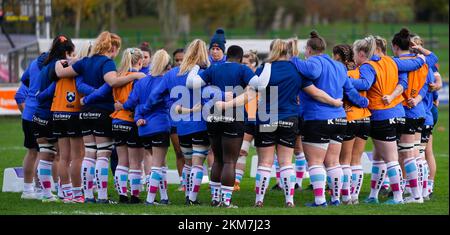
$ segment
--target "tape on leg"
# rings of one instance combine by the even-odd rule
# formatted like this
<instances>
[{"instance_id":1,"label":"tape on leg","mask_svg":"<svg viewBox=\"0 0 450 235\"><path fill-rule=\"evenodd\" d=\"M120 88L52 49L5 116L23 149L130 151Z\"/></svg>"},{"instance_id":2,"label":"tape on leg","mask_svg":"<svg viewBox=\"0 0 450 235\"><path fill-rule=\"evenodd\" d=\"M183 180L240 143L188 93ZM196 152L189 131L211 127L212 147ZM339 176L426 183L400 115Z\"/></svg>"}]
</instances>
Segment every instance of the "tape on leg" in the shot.
<instances>
[{"instance_id":1,"label":"tape on leg","mask_svg":"<svg viewBox=\"0 0 450 235\"><path fill-rule=\"evenodd\" d=\"M238 164L242 164L245 165L246 163L246 156L240 156L237 161Z\"/></svg>"},{"instance_id":2,"label":"tape on leg","mask_svg":"<svg viewBox=\"0 0 450 235\"><path fill-rule=\"evenodd\" d=\"M244 140L241 147L241 150L246 151L244 152L248 153L249 149L251 143L248 141Z\"/></svg>"},{"instance_id":3,"label":"tape on leg","mask_svg":"<svg viewBox=\"0 0 450 235\"><path fill-rule=\"evenodd\" d=\"M206 157L208 155L209 147L205 146L193 146L192 151L192 156L195 157Z\"/></svg>"},{"instance_id":4,"label":"tape on leg","mask_svg":"<svg viewBox=\"0 0 450 235\"><path fill-rule=\"evenodd\" d=\"M188 148L180 146L180 147L185 159L192 159L193 151L193 149L192 148Z\"/></svg>"},{"instance_id":5,"label":"tape on leg","mask_svg":"<svg viewBox=\"0 0 450 235\"><path fill-rule=\"evenodd\" d=\"M314 147L317 148L325 150L329 149L328 148L329 143L315 143L307 142L303 142L303 144L309 145Z\"/></svg>"}]
</instances>

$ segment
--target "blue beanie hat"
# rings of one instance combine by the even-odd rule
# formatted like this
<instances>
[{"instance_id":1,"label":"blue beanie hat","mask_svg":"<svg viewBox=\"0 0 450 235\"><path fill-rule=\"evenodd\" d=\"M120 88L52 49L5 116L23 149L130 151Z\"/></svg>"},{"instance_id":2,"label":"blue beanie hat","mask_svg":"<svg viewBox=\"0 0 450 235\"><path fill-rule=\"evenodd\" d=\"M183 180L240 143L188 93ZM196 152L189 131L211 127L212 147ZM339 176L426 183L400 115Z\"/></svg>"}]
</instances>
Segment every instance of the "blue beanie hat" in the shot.
<instances>
[{"instance_id":1,"label":"blue beanie hat","mask_svg":"<svg viewBox=\"0 0 450 235\"><path fill-rule=\"evenodd\" d=\"M225 33L223 29L219 28L219 30L218 28L213 36L212 36L209 48L210 49L215 46L218 47L225 53L225 44L226 42L225 37Z\"/></svg>"}]
</instances>

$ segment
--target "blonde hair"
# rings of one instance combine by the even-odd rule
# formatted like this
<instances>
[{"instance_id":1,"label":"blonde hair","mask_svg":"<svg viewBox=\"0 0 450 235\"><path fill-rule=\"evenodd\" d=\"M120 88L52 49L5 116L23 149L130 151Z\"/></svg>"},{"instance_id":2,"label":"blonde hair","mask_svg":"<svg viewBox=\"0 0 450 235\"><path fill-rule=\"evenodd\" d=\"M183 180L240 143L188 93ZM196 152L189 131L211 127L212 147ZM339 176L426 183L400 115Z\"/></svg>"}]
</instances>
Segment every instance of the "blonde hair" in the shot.
<instances>
[{"instance_id":1,"label":"blonde hair","mask_svg":"<svg viewBox=\"0 0 450 235\"><path fill-rule=\"evenodd\" d=\"M268 62L270 63L278 60L282 57L288 55L288 43L280 39L276 39L272 42L271 47L271 48L267 61Z\"/></svg>"},{"instance_id":2,"label":"blonde hair","mask_svg":"<svg viewBox=\"0 0 450 235\"><path fill-rule=\"evenodd\" d=\"M85 57L89 56L90 53L92 49L92 45L91 41L86 41L82 43L81 44L79 47L76 47L76 55L78 59L81 59Z\"/></svg>"},{"instance_id":3,"label":"blonde hair","mask_svg":"<svg viewBox=\"0 0 450 235\"><path fill-rule=\"evenodd\" d=\"M419 35L416 35L411 37L411 42L415 43L414 44L423 46L424 45L424 41L423 40Z\"/></svg>"},{"instance_id":4,"label":"blonde hair","mask_svg":"<svg viewBox=\"0 0 450 235\"><path fill-rule=\"evenodd\" d=\"M118 50L121 46L121 39L117 34L111 33L107 31L103 31L105 32L100 33L96 40L94 44L93 50L91 51L91 55L100 54L104 54L110 51L114 46L118 48Z\"/></svg>"},{"instance_id":5,"label":"blonde hair","mask_svg":"<svg viewBox=\"0 0 450 235\"><path fill-rule=\"evenodd\" d=\"M208 51L206 45L206 44L203 40L199 39L194 39L189 45L187 49L182 62L180 66L180 69L178 75L180 75L184 74L189 71L197 64L203 66L209 67L210 63L208 56Z\"/></svg>"},{"instance_id":6,"label":"blonde hair","mask_svg":"<svg viewBox=\"0 0 450 235\"><path fill-rule=\"evenodd\" d=\"M414 35L413 37L412 35L410 41L415 44L418 45L423 46L424 44L424 42L422 38L418 35ZM411 47L410 52L416 54L421 54L421 52L416 49L412 49Z\"/></svg>"},{"instance_id":7,"label":"blonde hair","mask_svg":"<svg viewBox=\"0 0 450 235\"><path fill-rule=\"evenodd\" d=\"M386 54L387 52L387 40L383 38L380 36L375 36L376 44L377 48L380 48L383 53Z\"/></svg>"},{"instance_id":8,"label":"blonde hair","mask_svg":"<svg viewBox=\"0 0 450 235\"><path fill-rule=\"evenodd\" d=\"M255 64L255 66L256 68L259 64L259 59L257 55L257 51L255 50L250 50L242 56L244 57L242 58L248 58L250 63Z\"/></svg>"},{"instance_id":9,"label":"blonde hair","mask_svg":"<svg viewBox=\"0 0 450 235\"><path fill-rule=\"evenodd\" d=\"M288 52L288 56L291 57L297 56L299 55L298 44L298 38L294 38L290 40L287 43Z\"/></svg>"},{"instance_id":10,"label":"blonde hair","mask_svg":"<svg viewBox=\"0 0 450 235\"><path fill-rule=\"evenodd\" d=\"M373 56L377 47L376 40L372 35L369 36L363 39L357 40L353 43L353 49L355 54L356 54L360 51L363 51L369 59Z\"/></svg>"},{"instance_id":11,"label":"blonde hair","mask_svg":"<svg viewBox=\"0 0 450 235\"><path fill-rule=\"evenodd\" d=\"M118 71L118 73L120 76L125 74L130 71L131 68L136 65L139 61L143 59L143 52L138 48L127 48L123 53L122 57Z\"/></svg>"},{"instance_id":12,"label":"blonde hair","mask_svg":"<svg viewBox=\"0 0 450 235\"><path fill-rule=\"evenodd\" d=\"M163 49L159 49L161 50L156 51L152 58L152 65L150 73L152 77L163 75L167 68L170 63L170 55Z\"/></svg>"}]
</instances>

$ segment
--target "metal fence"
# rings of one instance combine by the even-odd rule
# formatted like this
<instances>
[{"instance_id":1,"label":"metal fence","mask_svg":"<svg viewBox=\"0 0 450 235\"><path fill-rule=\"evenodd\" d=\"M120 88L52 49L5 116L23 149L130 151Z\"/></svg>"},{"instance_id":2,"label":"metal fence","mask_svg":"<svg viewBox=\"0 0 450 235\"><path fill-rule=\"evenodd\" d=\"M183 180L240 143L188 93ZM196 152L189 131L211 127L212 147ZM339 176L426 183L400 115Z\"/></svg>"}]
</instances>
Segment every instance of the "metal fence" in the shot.
<instances>
[{"instance_id":1,"label":"metal fence","mask_svg":"<svg viewBox=\"0 0 450 235\"><path fill-rule=\"evenodd\" d=\"M12 49L1 55L2 57L6 57L6 61L1 64L7 65L7 73L2 73L4 74L1 78L0 83L16 83L20 82L20 78L24 72L31 62L33 60L38 57L40 53L39 50L39 46L37 41L34 41L24 44L19 47Z\"/></svg>"}]
</instances>

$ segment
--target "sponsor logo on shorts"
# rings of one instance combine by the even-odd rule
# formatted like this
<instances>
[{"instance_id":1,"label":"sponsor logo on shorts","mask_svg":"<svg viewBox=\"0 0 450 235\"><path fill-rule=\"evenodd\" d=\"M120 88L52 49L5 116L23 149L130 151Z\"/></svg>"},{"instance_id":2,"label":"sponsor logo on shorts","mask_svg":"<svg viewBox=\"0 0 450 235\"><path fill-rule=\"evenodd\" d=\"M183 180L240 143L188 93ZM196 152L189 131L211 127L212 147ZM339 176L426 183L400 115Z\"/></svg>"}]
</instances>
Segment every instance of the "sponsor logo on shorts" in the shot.
<instances>
[{"instance_id":1,"label":"sponsor logo on shorts","mask_svg":"<svg viewBox=\"0 0 450 235\"><path fill-rule=\"evenodd\" d=\"M347 120L342 118L337 118L335 119L328 119L327 122L328 125L347 125Z\"/></svg>"},{"instance_id":2,"label":"sponsor logo on shorts","mask_svg":"<svg viewBox=\"0 0 450 235\"><path fill-rule=\"evenodd\" d=\"M117 124L113 124L113 130L118 131L123 131L130 132L132 129L132 127L130 126Z\"/></svg>"},{"instance_id":3,"label":"sponsor logo on shorts","mask_svg":"<svg viewBox=\"0 0 450 235\"><path fill-rule=\"evenodd\" d=\"M394 140L398 137L394 136L388 136L384 139L389 140Z\"/></svg>"},{"instance_id":4,"label":"sponsor logo on shorts","mask_svg":"<svg viewBox=\"0 0 450 235\"><path fill-rule=\"evenodd\" d=\"M207 122L234 122L235 120L236 119L232 117L222 116L217 116L211 115L207 117Z\"/></svg>"},{"instance_id":5,"label":"sponsor logo on shorts","mask_svg":"<svg viewBox=\"0 0 450 235\"><path fill-rule=\"evenodd\" d=\"M49 120L42 119L36 116L33 116L33 122L34 122L40 125L48 125Z\"/></svg>"},{"instance_id":6,"label":"sponsor logo on shorts","mask_svg":"<svg viewBox=\"0 0 450 235\"><path fill-rule=\"evenodd\" d=\"M294 143L284 140L285 139L280 139L280 141L286 144L292 145Z\"/></svg>"},{"instance_id":7,"label":"sponsor logo on shorts","mask_svg":"<svg viewBox=\"0 0 450 235\"><path fill-rule=\"evenodd\" d=\"M53 119L54 121L59 120L70 120L70 119L72 115L68 114L64 114L57 113L53 114Z\"/></svg>"},{"instance_id":8,"label":"sponsor logo on shorts","mask_svg":"<svg viewBox=\"0 0 450 235\"><path fill-rule=\"evenodd\" d=\"M98 119L100 118L102 114L100 113L84 112L85 113L80 113L80 119L94 119L92 120Z\"/></svg>"}]
</instances>

